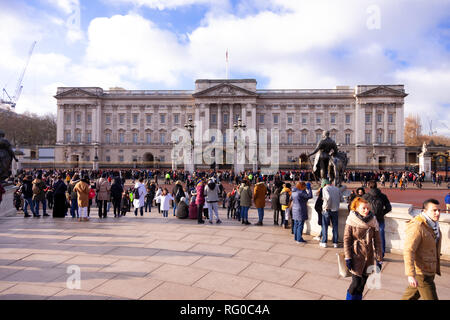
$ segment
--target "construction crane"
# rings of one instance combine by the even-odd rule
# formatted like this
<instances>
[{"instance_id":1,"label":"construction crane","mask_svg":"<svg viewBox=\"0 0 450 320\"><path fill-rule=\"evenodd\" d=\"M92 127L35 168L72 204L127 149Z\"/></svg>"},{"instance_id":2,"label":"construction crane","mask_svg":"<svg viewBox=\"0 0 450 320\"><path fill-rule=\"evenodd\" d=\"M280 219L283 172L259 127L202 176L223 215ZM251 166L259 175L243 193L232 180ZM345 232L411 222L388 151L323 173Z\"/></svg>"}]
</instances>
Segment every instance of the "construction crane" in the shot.
<instances>
[{"instance_id":1,"label":"construction crane","mask_svg":"<svg viewBox=\"0 0 450 320\"><path fill-rule=\"evenodd\" d=\"M10 96L6 90L7 89L3 88L3 99L1 99L1 101L0 105L2 109L13 110L14 110L23 88L22 82L28 65L35 46L37 42L38 41L34 41L31 46L28 55L26 63L20 76L17 83L16 89L12 98ZM9 99L5 99L5 94L6 96Z\"/></svg>"}]
</instances>

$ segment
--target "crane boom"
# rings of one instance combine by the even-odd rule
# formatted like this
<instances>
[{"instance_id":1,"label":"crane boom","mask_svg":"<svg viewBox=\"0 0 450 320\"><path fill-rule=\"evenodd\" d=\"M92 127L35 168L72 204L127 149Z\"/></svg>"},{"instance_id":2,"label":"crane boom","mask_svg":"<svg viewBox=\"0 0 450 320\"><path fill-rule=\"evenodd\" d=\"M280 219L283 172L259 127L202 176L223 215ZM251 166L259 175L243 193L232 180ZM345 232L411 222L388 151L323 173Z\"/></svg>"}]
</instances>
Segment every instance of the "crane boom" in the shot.
<instances>
[{"instance_id":1,"label":"crane boom","mask_svg":"<svg viewBox=\"0 0 450 320\"><path fill-rule=\"evenodd\" d=\"M22 82L28 65L35 46L37 42L38 41L34 41L31 46L29 51L26 63L24 68L18 80L15 93L13 97L12 102L14 103L14 107L19 98L21 94L23 86L22 87Z\"/></svg>"}]
</instances>

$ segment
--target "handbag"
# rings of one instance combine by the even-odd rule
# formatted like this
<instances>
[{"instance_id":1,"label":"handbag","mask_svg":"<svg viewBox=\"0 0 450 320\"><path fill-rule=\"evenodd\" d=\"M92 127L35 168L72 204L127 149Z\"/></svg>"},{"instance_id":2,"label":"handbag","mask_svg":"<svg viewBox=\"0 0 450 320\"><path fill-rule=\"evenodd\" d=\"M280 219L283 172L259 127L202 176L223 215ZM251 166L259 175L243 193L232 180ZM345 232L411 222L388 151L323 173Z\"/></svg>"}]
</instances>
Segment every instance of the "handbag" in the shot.
<instances>
[{"instance_id":1,"label":"handbag","mask_svg":"<svg viewBox=\"0 0 450 320\"><path fill-rule=\"evenodd\" d=\"M349 277L352 275L348 268L347 267L345 260L345 256L344 252L339 252L341 253L336 253L338 261L338 263L339 275L345 278L345 277Z\"/></svg>"}]
</instances>

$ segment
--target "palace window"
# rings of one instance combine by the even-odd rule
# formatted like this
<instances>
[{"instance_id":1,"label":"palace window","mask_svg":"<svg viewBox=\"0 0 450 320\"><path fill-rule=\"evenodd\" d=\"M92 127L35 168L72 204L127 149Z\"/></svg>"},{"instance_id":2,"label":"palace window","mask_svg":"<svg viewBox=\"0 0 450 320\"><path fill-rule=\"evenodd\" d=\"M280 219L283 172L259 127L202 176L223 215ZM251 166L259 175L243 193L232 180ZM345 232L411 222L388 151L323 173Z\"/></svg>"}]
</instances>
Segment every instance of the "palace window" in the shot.
<instances>
[{"instance_id":1,"label":"palace window","mask_svg":"<svg viewBox=\"0 0 450 320\"><path fill-rule=\"evenodd\" d=\"M345 117L345 124L350 124L351 122L351 115L350 114L346 114Z\"/></svg>"},{"instance_id":2,"label":"palace window","mask_svg":"<svg viewBox=\"0 0 450 320\"><path fill-rule=\"evenodd\" d=\"M394 141L394 132L389 132L388 137L388 142L392 144Z\"/></svg>"},{"instance_id":3,"label":"palace window","mask_svg":"<svg viewBox=\"0 0 450 320\"><path fill-rule=\"evenodd\" d=\"M307 142L307 133L302 133L301 136L301 142L302 144L306 144Z\"/></svg>"},{"instance_id":4,"label":"palace window","mask_svg":"<svg viewBox=\"0 0 450 320\"><path fill-rule=\"evenodd\" d=\"M223 121L226 125L228 122L228 114L224 114L223 117Z\"/></svg>"},{"instance_id":5,"label":"palace window","mask_svg":"<svg viewBox=\"0 0 450 320\"><path fill-rule=\"evenodd\" d=\"M165 143L165 133L160 133L160 143L163 144Z\"/></svg>"},{"instance_id":6,"label":"palace window","mask_svg":"<svg viewBox=\"0 0 450 320\"><path fill-rule=\"evenodd\" d=\"M125 122L125 115L123 114L119 114L119 122L120 124L124 124Z\"/></svg>"},{"instance_id":7,"label":"palace window","mask_svg":"<svg viewBox=\"0 0 450 320\"><path fill-rule=\"evenodd\" d=\"M87 143L91 143L92 137L91 131L90 133L89 131L87 134L87 139L86 137Z\"/></svg>"},{"instance_id":8,"label":"palace window","mask_svg":"<svg viewBox=\"0 0 450 320\"><path fill-rule=\"evenodd\" d=\"M149 124L150 124L152 120L152 116L149 114L147 114L146 117L146 123Z\"/></svg>"},{"instance_id":9,"label":"palace window","mask_svg":"<svg viewBox=\"0 0 450 320\"><path fill-rule=\"evenodd\" d=\"M124 162L124 156L121 155L118 157L119 161L120 162Z\"/></svg>"},{"instance_id":10,"label":"palace window","mask_svg":"<svg viewBox=\"0 0 450 320\"><path fill-rule=\"evenodd\" d=\"M380 123L382 122L382 115L383 114L379 113L377 115L377 122Z\"/></svg>"},{"instance_id":11,"label":"palace window","mask_svg":"<svg viewBox=\"0 0 450 320\"><path fill-rule=\"evenodd\" d=\"M274 124L278 124L279 120L279 116L275 114L274 116L273 114L273 122Z\"/></svg>"},{"instance_id":12,"label":"palace window","mask_svg":"<svg viewBox=\"0 0 450 320\"><path fill-rule=\"evenodd\" d=\"M371 123L371 114L370 113L366 113L365 116L365 123Z\"/></svg>"},{"instance_id":13,"label":"palace window","mask_svg":"<svg viewBox=\"0 0 450 320\"><path fill-rule=\"evenodd\" d=\"M133 124L137 124L138 122L138 115L137 114L133 114Z\"/></svg>"},{"instance_id":14,"label":"palace window","mask_svg":"<svg viewBox=\"0 0 450 320\"><path fill-rule=\"evenodd\" d=\"M88 123L92 123L92 115L93 114L89 113L87 115L87 121Z\"/></svg>"},{"instance_id":15,"label":"palace window","mask_svg":"<svg viewBox=\"0 0 450 320\"><path fill-rule=\"evenodd\" d=\"M260 124L264 124L264 114L260 114L259 121Z\"/></svg>"},{"instance_id":16,"label":"palace window","mask_svg":"<svg viewBox=\"0 0 450 320\"><path fill-rule=\"evenodd\" d=\"M106 162L110 162L111 161L110 156L106 156L105 158Z\"/></svg>"},{"instance_id":17,"label":"palace window","mask_svg":"<svg viewBox=\"0 0 450 320\"><path fill-rule=\"evenodd\" d=\"M367 144L371 144L372 142L372 140L371 133L366 133L365 136L365 143Z\"/></svg>"},{"instance_id":18,"label":"palace window","mask_svg":"<svg viewBox=\"0 0 450 320\"><path fill-rule=\"evenodd\" d=\"M293 122L293 116L292 115L288 115L287 119L287 123L290 124L294 123Z\"/></svg>"},{"instance_id":19,"label":"palace window","mask_svg":"<svg viewBox=\"0 0 450 320\"><path fill-rule=\"evenodd\" d=\"M214 123L214 125L217 121L217 115L215 114L211 114L211 123Z\"/></svg>"},{"instance_id":20,"label":"palace window","mask_svg":"<svg viewBox=\"0 0 450 320\"><path fill-rule=\"evenodd\" d=\"M346 133L345 136L345 144L348 145L352 142L350 142L351 140L351 135L350 133Z\"/></svg>"},{"instance_id":21,"label":"palace window","mask_svg":"<svg viewBox=\"0 0 450 320\"><path fill-rule=\"evenodd\" d=\"M78 132L76 134L76 141L77 143L81 143L81 134L82 133Z\"/></svg>"},{"instance_id":22,"label":"palace window","mask_svg":"<svg viewBox=\"0 0 450 320\"><path fill-rule=\"evenodd\" d=\"M174 124L179 124L179 114L175 114L174 117Z\"/></svg>"},{"instance_id":23,"label":"palace window","mask_svg":"<svg viewBox=\"0 0 450 320\"><path fill-rule=\"evenodd\" d=\"M136 143L134 144L138 143L138 133L133 133L133 143Z\"/></svg>"},{"instance_id":24,"label":"palace window","mask_svg":"<svg viewBox=\"0 0 450 320\"><path fill-rule=\"evenodd\" d=\"M71 114L66 114L66 124L71 124Z\"/></svg>"},{"instance_id":25,"label":"palace window","mask_svg":"<svg viewBox=\"0 0 450 320\"><path fill-rule=\"evenodd\" d=\"M378 132L380 133L377 133L377 139L376 137L377 143L382 143L382 133Z\"/></svg>"},{"instance_id":26,"label":"palace window","mask_svg":"<svg viewBox=\"0 0 450 320\"><path fill-rule=\"evenodd\" d=\"M393 113L389 113L388 116L388 121L389 123L393 123Z\"/></svg>"},{"instance_id":27,"label":"palace window","mask_svg":"<svg viewBox=\"0 0 450 320\"><path fill-rule=\"evenodd\" d=\"M306 115L302 115L302 124L307 124L307 116Z\"/></svg>"},{"instance_id":28,"label":"palace window","mask_svg":"<svg viewBox=\"0 0 450 320\"><path fill-rule=\"evenodd\" d=\"M290 131L287 135L287 142L288 144L292 144L293 142L293 133L291 132Z\"/></svg>"},{"instance_id":29,"label":"palace window","mask_svg":"<svg viewBox=\"0 0 450 320\"><path fill-rule=\"evenodd\" d=\"M151 143L151 133L146 133L146 143L149 144Z\"/></svg>"},{"instance_id":30,"label":"palace window","mask_svg":"<svg viewBox=\"0 0 450 320\"><path fill-rule=\"evenodd\" d=\"M316 124L321 124L321 115L319 114L317 115L316 116Z\"/></svg>"},{"instance_id":31,"label":"palace window","mask_svg":"<svg viewBox=\"0 0 450 320\"><path fill-rule=\"evenodd\" d=\"M322 138L322 133L316 133L316 143L318 143Z\"/></svg>"},{"instance_id":32,"label":"palace window","mask_svg":"<svg viewBox=\"0 0 450 320\"><path fill-rule=\"evenodd\" d=\"M76 120L77 124L80 124L81 122L81 115L79 114L76 115Z\"/></svg>"},{"instance_id":33,"label":"palace window","mask_svg":"<svg viewBox=\"0 0 450 320\"><path fill-rule=\"evenodd\" d=\"M66 134L66 140L65 138L66 142L67 143L71 142L71 134L72 133L68 132Z\"/></svg>"},{"instance_id":34,"label":"palace window","mask_svg":"<svg viewBox=\"0 0 450 320\"><path fill-rule=\"evenodd\" d=\"M109 143L107 144L111 143L111 133L106 133L105 136L105 143Z\"/></svg>"},{"instance_id":35,"label":"palace window","mask_svg":"<svg viewBox=\"0 0 450 320\"><path fill-rule=\"evenodd\" d=\"M124 143L125 141L125 134L122 132L120 132L119 135L119 143Z\"/></svg>"},{"instance_id":36,"label":"palace window","mask_svg":"<svg viewBox=\"0 0 450 320\"><path fill-rule=\"evenodd\" d=\"M335 114L331 114L330 121L331 124L335 124L336 122L336 115Z\"/></svg>"},{"instance_id":37,"label":"palace window","mask_svg":"<svg viewBox=\"0 0 450 320\"><path fill-rule=\"evenodd\" d=\"M165 123L165 116L166 115L162 114L160 116L160 123L163 124Z\"/></svg>"}]
</instances>

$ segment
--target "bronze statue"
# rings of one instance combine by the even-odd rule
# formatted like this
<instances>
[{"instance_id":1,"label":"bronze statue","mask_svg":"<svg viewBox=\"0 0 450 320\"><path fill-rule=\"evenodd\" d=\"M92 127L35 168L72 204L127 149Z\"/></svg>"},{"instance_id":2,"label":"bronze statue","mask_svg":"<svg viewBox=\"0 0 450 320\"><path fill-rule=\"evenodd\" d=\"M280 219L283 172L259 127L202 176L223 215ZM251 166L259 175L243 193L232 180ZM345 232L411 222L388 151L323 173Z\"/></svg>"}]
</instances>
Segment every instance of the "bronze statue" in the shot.
<instances>
[{"instance_id":1,"label":"bronze statue","mask_svg":"<svg viewBox=\"0 0 450 320\"><path fill-rule=\"evenodd\" d=\"M316 176L322 179L329 179L330 166L329 162L331 156L336 156L338 151L337 145L334 140L329 137L329 131L325 131L323 134L322 139L318 144L315 150L311 154L307 155L308 158L320 151L320 152L316 157L314 163L313 170Z\"/></svg>"},{"instance_id":2,"label":"bronze statue","mask_svg":"<svg viewBox=\"0 0 450 320\"><path fill-rule=\"evenodd\" d=\"M11 164L13 159L17 162L19 161L18 160L15 155L11 145L9 141L5 138L5 134L1 129L0 131L0 181L3 181L8 178L11 174Z\"/></svg>"}]
</instances>

